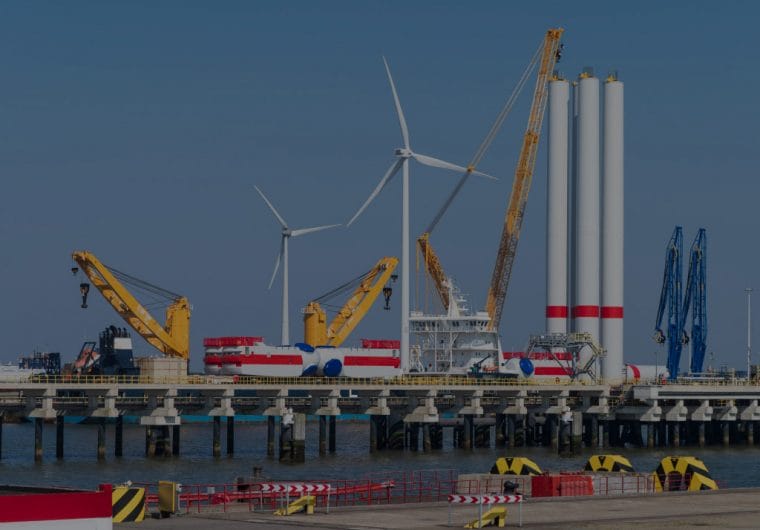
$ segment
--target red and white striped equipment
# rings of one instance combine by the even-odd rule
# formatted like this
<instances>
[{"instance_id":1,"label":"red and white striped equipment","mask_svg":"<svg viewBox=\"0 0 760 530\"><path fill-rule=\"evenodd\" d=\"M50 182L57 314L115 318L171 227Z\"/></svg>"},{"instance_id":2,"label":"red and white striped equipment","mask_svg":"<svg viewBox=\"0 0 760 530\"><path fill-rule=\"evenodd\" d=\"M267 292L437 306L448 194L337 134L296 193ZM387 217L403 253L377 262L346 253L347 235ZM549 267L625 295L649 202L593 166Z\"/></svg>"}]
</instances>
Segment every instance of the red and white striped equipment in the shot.
<instances>
[{"instance_id":1,"label":"red and white striped equipment","mask_svg":"<svg viewBox=\"0 0 760 530\"><path fill-rule=\"evenodd\" d=\"M265 493L316 493L329 492L332 487L328 484L304 484L282 483L265 483L261 485L261 491Z\"/></svg>"},{"instance_id":2,"label":"red and white striped equipment","mask_svg":"<svg viewBox=\"0 0 760 530\"><path fill-rule=\"evenodd\" d=\"M448 495L448 502L452 504L454 503L469 504L496 504L519 503L523 502L523 495L485 495L481 496L461 495Z\"/></svg>"}]
</instances>

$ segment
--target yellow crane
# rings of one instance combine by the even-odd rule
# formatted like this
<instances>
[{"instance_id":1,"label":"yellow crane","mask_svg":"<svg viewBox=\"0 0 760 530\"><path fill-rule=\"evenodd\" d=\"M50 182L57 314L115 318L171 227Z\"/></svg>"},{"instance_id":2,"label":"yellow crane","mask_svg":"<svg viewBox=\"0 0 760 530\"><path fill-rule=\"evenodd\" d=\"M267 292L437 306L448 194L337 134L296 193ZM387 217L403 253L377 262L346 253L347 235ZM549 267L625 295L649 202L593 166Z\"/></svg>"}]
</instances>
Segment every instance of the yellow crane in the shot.
<instances>
[{"instance_id":1,"label":"yellow crane","mask_svg":"<svg viewBox=\"0 0 760 530\"><path fill-rule=\"evenodd\" d=\"M547 35L533 55L499 114L468 165L466 172L462 175L454 188L425 231L417 240L418 250L427 272L432 279L445 311L449 307L449 291L446 280L446 276L439 258L430 243L430 235L441 219L472 173L476 168L490 147L522 91L536 65L540 63L544 68L547 50L547 39L556 37L556 42L552 47L556 57L559 51L559 36L563 33L561 29L548 30ZM542 68L539 68L539 84L541 77ZM548 70L553 69L554 60ZM534 94L534 109L536 104L536 98ZM516 178L514 186L518 185ZM529 121L529 133L531 128Z\"/></svg>"},{"instance_id":2,"label":"yellow crane","mask_svg":"<svg viewBox=\"0 0 760 530\"><path fill-rule=\"evenodd\" d=\"M142 337L153 346L166 355L185 359L189 359L189 343L190 305L187 298L133 277L103 264L94 254L88 251L75 251L71 256L92 283L123 319ZM163 326L159 323L125 286L122 282L131 284L152 294L170 301L165 314L166 320ZM80 287L83 298L82 307L86 307L86 298L90 287L84 282ZM76 267L71 270L76 273Z\"/></svg>"},{"instance_id":3,"label":"yellow crane","mask_svg":"<svg viewBox=\"0 0 760 530\"><path fill-rule=\"evenodd\" d=\"M563 30L558 28L548 30L544 39L532 104L527 127L515 172L515 176L487 297L486 310L491 318L489 325L490 329L497 330L499 325L513 265L533 174L540 135L547 99L549 77L552 73L561 49L560 40Z\"/></svg>"},{"instance_id":4,"label":"yellow crane","mask_svg":"<svg viewBox=\"0 0 760 530\"><path fill-rule=\"evenodd\" d=\"M304 341L313 346L340 346L364 317L378 296L383 293L386 300L386 309L392 291L388 284L398 264L398 259L394 257L382 257L370 271L308 303L304 310ZM335 297L352 289L351 295L328 326L326 314L320 303Z\"/></svg>"}]
</instances>

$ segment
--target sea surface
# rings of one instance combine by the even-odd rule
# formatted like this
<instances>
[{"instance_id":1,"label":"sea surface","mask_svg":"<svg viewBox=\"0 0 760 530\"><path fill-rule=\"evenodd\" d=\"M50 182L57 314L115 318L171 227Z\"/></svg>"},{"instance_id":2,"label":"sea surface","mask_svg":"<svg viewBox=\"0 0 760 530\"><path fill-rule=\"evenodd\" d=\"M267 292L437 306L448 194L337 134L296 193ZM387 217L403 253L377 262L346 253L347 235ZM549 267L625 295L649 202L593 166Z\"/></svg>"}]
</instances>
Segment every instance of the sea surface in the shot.
<instances>
[{"instance_id":1,"label":"sea surface","mask_svg":"<svg viewBox=\"0 0 760 530\"><path fill-rule=\"evenodd\" d=\"M559 457L550 448L534 447L513 449L499 448L465 450L452 448L451 429L444 429L444 448L430 452L394 451L369 452L369 423L361 421L338 421L336 429L336 454L318 455L318 423L310 421L307 425L306 462L302 464L282 464L266 455L266 422L235 423L235 455L229 456L225 454L226 430L222 421L222 458L212 458L212 423L186 424L182 426L180 456L145 458L145 432L143 427L133 424L124 424L124 457L114 458L114 425L107 425L107 460L98 462L96 457L97 429L95 425L65 424L64 460L57 460L55 454L55 425L45 424L43 434L44 456L42 463L34 463L34 428L32 423L3 424L0 484L49 485L94 488L100 483L147 482L170 480L186 484L232 484L239 476L250 476L254 467L263 467L263 475L269 479L322 481L341 478L347 479L383 475L392 476L404 471L429 470L453 470L463 473L488 472L498 456L525 456L534 460L545 471L576 471L581 469L590 455L606 451L586 449L571 457ZM720 447L701 449L691 447L672 449L613 448L605 452L625 455L639 472L653 472L662 457L673 455L691 455L703 460L722 487L760 487L760 447L737 446L727 449Z\"/></svg>"}]
</instances>

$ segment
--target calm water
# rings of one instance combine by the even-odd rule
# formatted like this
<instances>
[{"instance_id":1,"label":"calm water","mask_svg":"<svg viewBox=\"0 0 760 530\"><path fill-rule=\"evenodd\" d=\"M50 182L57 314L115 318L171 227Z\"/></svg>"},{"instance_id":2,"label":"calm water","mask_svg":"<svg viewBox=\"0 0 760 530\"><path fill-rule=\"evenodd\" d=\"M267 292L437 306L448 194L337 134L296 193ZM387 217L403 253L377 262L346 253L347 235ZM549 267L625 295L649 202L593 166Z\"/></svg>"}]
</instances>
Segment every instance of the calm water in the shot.
<instances>
[{"instance_id":1,"label":"calm water","mask_svg":"<svg viewBox=\"0 0 760 530\"><path fill-rule=\"evenodd\" d=\"M287 465L266 457L266 423L244 423L237 421L234 456L215 459L211 456L212 424L187 424L182 426L181 456L149 459L144 458L144 427L124 424L124 457L113 458L114 425L107 426L107 459L103 463L96 460L97 427L90 425L67 424L65 430L65 458L60 461L55 459L55 425L44 425L44 462L33 463L33 424L5 424L3 428L2 455L0 462L0 483L71 486L93 488L99 483L146 482L173 480L184 484L231 483L239 476L250 475L253 466L263 466L265 476L278 480L296 479L321 480L335 478L359 478L370 474L427 469L454 469L461 472L488 472L497 456L507 456L504 448L494 449L456 450L452 448L450 429L444 429L444 449L429 453L392 451L369 454L369 427L367 422L337 422L337 450L335 454L319 457L317 443L317 422L307 424L307 460L305 464ZM615 449L611 452L625 454L638 472L652 472L661 458L673 454L693 455L704 461L715 479L731 487L760 487L760 448L737 447L730 449L710 449L682 448L678 451L670 450ZM580 470L589 455L600 451L585 450L582 454L567 458L555 456L548 448L518 448L510 455L530 457L545 470ZM222 450L225 451L226 430L222 423Z\"/></svg>"}]
</instances>

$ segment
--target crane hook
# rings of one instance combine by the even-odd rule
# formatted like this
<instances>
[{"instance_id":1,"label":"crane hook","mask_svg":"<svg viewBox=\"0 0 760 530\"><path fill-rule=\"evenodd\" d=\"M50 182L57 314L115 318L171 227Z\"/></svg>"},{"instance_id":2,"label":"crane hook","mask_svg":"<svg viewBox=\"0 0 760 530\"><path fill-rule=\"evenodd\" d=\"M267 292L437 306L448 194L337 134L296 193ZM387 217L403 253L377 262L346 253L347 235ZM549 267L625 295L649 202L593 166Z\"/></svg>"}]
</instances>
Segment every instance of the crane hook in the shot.
<instances>
[{"instance_id":1,"label":"crane hook","mask_svg":"<svg viewBox=\"0 0 760 530\"><path fill-rule=\"evenodd\" d=\"M392 293L393 289L389 286L385 286L383 289L383 295L385 299L385 304L384 309L386 310L390 310L390 300Z\"/></svg>"},{"instance_id":2,"label":"crane hook","mask_svg":"<svg viewBox=\"0 0 760 530\"><path fill-rule=\"evenodd\" d=\"M84 283L80 283L80 292L82 296L82 301L81 308L86 308L88 307L87 303L87 299L90 288L90 284L85 282Z\"/></svg>"}]
</instances>

